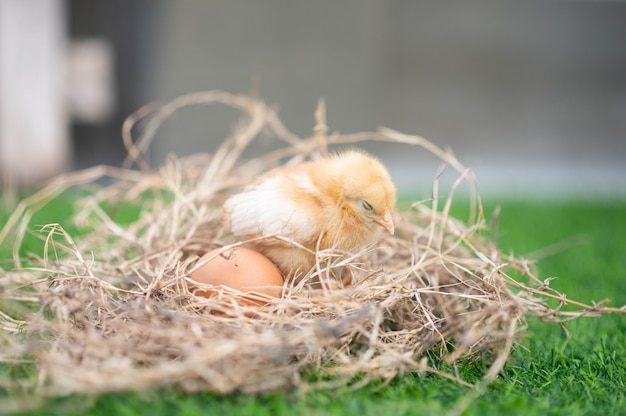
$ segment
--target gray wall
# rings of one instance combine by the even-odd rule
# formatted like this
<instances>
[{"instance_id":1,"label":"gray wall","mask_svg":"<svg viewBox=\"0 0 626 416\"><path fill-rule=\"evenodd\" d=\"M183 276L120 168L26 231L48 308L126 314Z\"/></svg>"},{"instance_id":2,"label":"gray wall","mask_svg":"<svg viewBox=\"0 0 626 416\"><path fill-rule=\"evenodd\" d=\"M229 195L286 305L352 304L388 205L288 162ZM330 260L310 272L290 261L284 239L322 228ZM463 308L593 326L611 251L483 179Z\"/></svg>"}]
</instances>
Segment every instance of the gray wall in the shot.
<instances>
[{"instance_id":1,"label":"gray wall","mask_svg":"<svg viewBox=\"0 0 626 416\"><path fill-rule=\"evenodd\" d=\"M187 92L215 89L244 94L258 84L261 98L278 106L285 125L301 137L312 133L313 113L318 97L326 97L329 128L346 133L373 129L382 125L408 133L421 135L441 146L451 146L463 163L474 168L484 191L525 193L538 192L626 193L626 3L606 1L343 1L187 1L145 3L147 20L138 25L132 42L142 55L142 74L134 83L134 102L171 98ZM181 155L213 149L235 121L235 115L220 108L198 108L183 112L168 122L151 151L156 163L171 151ZM422 185L411 189L412 184L430 182L437 166L424 152L395 146L369 147L387 162L400 185L411 191L428 192Z\"/></svg>"}]
</instances>

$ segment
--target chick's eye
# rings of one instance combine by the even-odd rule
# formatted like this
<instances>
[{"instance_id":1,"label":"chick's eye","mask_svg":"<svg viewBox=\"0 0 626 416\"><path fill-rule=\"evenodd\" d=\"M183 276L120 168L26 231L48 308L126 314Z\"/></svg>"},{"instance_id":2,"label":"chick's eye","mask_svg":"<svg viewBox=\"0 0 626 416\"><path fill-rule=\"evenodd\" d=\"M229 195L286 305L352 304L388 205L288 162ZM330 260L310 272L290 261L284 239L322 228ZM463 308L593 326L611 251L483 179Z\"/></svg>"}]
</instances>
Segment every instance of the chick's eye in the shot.
<instances>
[{"instance_id":1,"label":"chick's eye","mask_svg":"<svg viewBox=\"0 0 626 416\"><path fill-rule=\"evenodd\" d=\"M373 209L372 205L368 202L365 200L361 200L361 204L364 209L368 211L372 211Z\"/></svg>"}]
</instances>

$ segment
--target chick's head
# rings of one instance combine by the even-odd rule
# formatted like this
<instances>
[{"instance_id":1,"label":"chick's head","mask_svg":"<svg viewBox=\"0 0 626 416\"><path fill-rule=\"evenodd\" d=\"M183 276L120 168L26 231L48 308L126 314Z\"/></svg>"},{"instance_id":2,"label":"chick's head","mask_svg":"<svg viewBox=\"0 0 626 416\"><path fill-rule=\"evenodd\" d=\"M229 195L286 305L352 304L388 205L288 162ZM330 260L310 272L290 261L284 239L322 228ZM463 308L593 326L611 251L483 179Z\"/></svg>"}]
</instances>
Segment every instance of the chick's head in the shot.
<instances>
[{"instance_id":1,"label":"chick's head","mask_svg":"<svg viewBox=\"0 0 626 416\"><path fill-rule=\"evenodd\" d=\"M336 177L335 185L339 192L338 198L341 204L359 217L368 228L373 229L377 226L381 226L393 234L394 230L394 224L391 216L391 212L395 206L396 194L396 189L386 168L377 160L364 152L354 151L339 153L334 161L339 165Z\"/></svg>"}]
</instances>

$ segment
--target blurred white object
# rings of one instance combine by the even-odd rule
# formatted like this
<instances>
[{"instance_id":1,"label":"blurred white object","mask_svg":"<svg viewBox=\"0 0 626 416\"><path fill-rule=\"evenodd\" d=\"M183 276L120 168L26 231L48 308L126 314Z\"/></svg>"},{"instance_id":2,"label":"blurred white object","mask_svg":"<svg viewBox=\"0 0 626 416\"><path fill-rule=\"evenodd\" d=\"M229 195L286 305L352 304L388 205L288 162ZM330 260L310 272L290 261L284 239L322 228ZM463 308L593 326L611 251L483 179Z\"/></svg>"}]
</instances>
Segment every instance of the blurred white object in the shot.
<instances>
[{"instance_id":1,"label":"blurred white object","mask_svg":"<svg viewBox=\"0 0 626 416\"><path fill-rule=\"evenodd\" d=\"M107 120L112 114L115 108L115 94L113 70L114 66L114 55L113 48L110 43L103 39L94 38L88 39L72 40L69 50L67 79L68 85L68 96L69 106L72 118L80 122L99 123Z\"/></svg>"},{"instance_id":2,"label":"blurred white object","mask_svg":"<svg viewBox=\"0 0 626 416\"><path fill-rule=\"evenodd\" d=\"M67 40L65 14L65 2L61 0L0 0L0 176L20 184L31 185L60 172L68 168L71 159L68 114L66 106L65 79Z\"/></svg>"}]
</instances>

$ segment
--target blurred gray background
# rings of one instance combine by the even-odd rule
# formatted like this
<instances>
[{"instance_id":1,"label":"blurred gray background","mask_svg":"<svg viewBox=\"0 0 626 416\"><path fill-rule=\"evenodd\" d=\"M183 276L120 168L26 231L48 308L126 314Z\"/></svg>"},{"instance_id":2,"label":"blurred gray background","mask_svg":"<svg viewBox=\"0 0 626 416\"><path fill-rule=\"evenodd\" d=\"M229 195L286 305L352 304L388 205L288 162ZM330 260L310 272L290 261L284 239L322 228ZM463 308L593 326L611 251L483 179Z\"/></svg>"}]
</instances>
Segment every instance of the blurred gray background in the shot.
<instances>
[{"instance_id":1,"label":"blurred gray background","mask_svg":"<svg viewBox=\"0 0 626 416\"><path fill-rule=\"evenodd\" d=\"M124 118L143 104L191 92L217 89L235 93L256 92L265 102L276 105L286 126L297 135L309 136L314 125L313 114L319 96L326 99L329 130L350 133L386 126L406 133L420 135L440 146L450 146L463 164L474 169L482 193L541 196L574 194L592 197L626 195L626 3L618 1L467 1L278 1L238 1L70 0L63 2L68 40L100 39L108 46L111 59L113 109L97 121L73 120L70 131L74 169L102 163L119 165L124 157L119 128ZM158 164L171 152L181 155L214 150L238 118L235 112L213 106L187 109L168 120L151 149L152 164ZM439 162L422 150L392 145L367 147L384 160L404 193L427 194Z\"/></svg>"}]
</instances>

